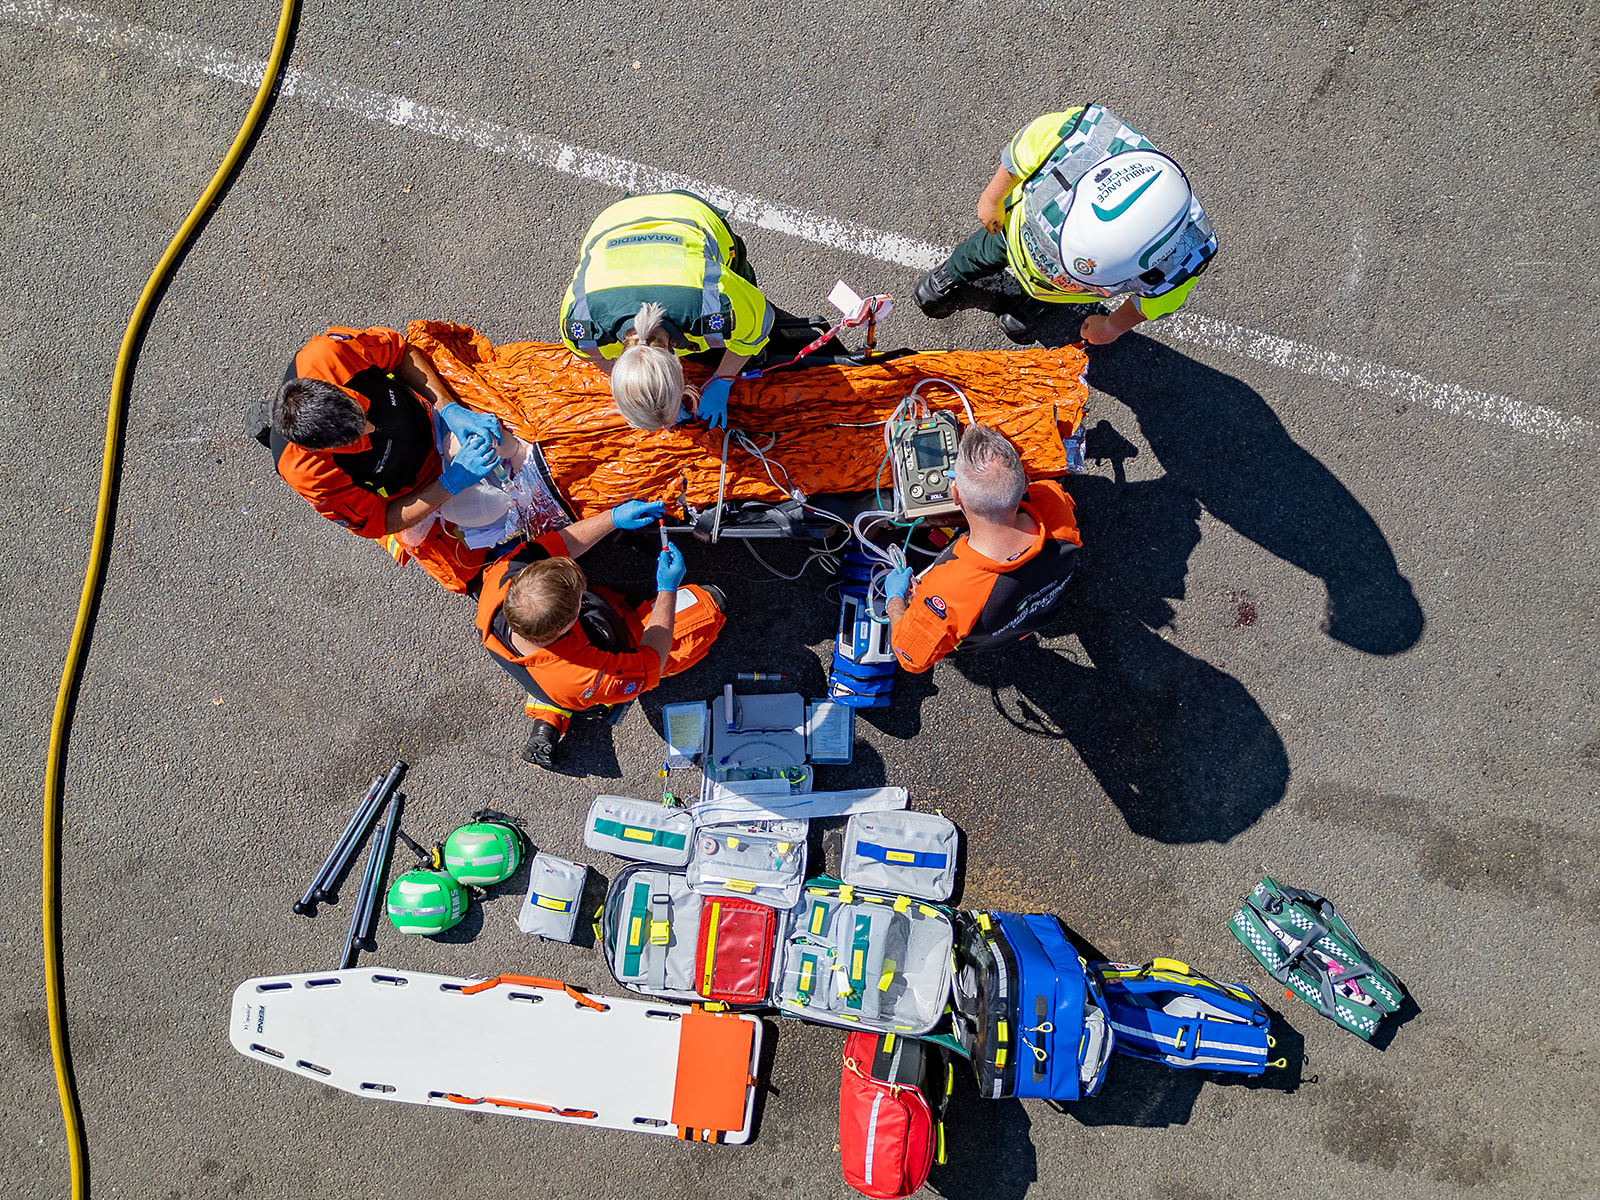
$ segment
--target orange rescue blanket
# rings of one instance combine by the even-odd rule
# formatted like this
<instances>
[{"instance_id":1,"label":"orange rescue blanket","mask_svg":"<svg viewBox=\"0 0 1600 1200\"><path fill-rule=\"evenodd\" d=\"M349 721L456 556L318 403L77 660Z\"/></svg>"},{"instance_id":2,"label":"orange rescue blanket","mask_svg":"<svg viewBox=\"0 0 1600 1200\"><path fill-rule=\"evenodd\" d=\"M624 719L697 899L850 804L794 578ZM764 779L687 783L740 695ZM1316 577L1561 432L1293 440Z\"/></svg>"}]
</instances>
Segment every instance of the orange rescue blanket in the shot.
<instances>
[{"instance_id":1,"label":"orange rescue blanket","mask_svg":"<svg viewBox=\"0 0 1600 1200\"><path fill-rule=\"evenodd\" d=\"M926 378L951 380L963 390L978 420L999 429L1016 445L1032 478L1059 476L1067 470L1063 442L1081 423L1087 389L1082 377L1087 358L1078 346L1005 352L923 352L872 366L820 365L733 384L728 423L752 435L762 447L770 434L777 438L765 454L783 467L793 485L808 495L870 491L881 482L886 494L892 474L884 460L882 424L916 384ZM524 440L539 443L554 483L580 517L601 511L626 498L679 500L687 477L687 500L699 508L716 502L724 450L724 432L694 421L649 434L629 428L615 411L605 376L558 344L519 342L496 347L470 328L445 322L413 321L406 338L429 356L442 378L466 405L495 415ZM733 443L727 447L726 499L785 499L759 459ZM959 399L947 389L931 384L920 393L932 407L962 412ZM692 382L710 374L695 364L686 364Z\"/></svg>"}]
</instances>

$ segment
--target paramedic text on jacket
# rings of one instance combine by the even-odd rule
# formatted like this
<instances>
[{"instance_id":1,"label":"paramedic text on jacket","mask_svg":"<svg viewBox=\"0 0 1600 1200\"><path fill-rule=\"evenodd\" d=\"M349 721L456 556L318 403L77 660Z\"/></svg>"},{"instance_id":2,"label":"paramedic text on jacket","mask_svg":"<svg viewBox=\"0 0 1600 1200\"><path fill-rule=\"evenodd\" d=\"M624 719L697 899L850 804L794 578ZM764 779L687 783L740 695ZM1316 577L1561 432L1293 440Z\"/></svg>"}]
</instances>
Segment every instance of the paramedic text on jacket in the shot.
<instances>
[{"instance_id":1,"label":"paramedic text on jacket","mask_svg":"<svg viewBox=\"0 0 1600 1200\"><path fill-rule=\"evenodd\" d=\"M1033 324L1043 312L1036 302L1093 304L1102 298L1128 297L1112 314L1085 317L1081 333L1089 343L1107 344L1146 319L1161 318L1179 309L1217 251L1217 240L1203 208L1179 165L1103 106L1092 104L1037 118L1016 135L1001 154L1001 165L977 202L980 228L916 285L916 301L932 317L947 315L941 306L958 285L1010 268L1029 299L1000 315L1001 328L1016 342L1033 341Z\"/></svg>"},{"instance_id":2,"label":"paramedic text on jacket","mask_svg":"<svg viewBox=\"0 0 1600 1200\"><path fill-rule=\"evenodd\" d=\"M1001 648L1048 624L1059 609L1081 545L1072 499L1053 481L1028 482L1015 448L995 430L973 424L963 434L955 466L954 498L968 520L970 530L949 546L918 580L905 567L890 573L885 584L892 645L902 667L923 673L955 648L976 650Z\"/></svg>"},{"instance_id":3,"label":"paramedic text on jacket","mask_svg":"<svg viewBox=\"0 0 1600 1200\"><path fill-rule=\"evenodd\" d=\"M476 623L486 649L527 693L525 711L534 723L521 757L538 766L551 767L572 715L583 712L615 713L667 677L690 668L707 655L725 622L720 591L693 585L682 587L683 557L672 545L660 551L654 597L636 606L605 587L591 589L575 560L616 529L643 529L655 523L664 513L663 503L631 501L520 546L485 570Z\"/></svg>"},{"instance_id":4,"label":"paramedic text on jacket","mask_svg":"<svg viewBox=\"0 0 1600 1200\"><path fill-rule=\"evenodd\" d=\"M445 501L485 476L499 460L500 425L494 416L470 411L455 400L426 356L392 329L333 327L301 348L271 405L270 445L279 475L322 515L363 538L380 540L402 564L413 557L450 592L466 592L481 571L485 551L469 549L450 525L434 521L419 542L402 546L396 535L427 520ZM435 413L462 445L447 468L437 450Z\"/></svg>"},{"instance_id":5,"label":"paramedic text on jacket","mask_svg":"<svg viewBox=\"0 0 1600 1200\"><path fill-rule=\"evenodd\" d=\"M562 304L560 326L563 343L609 376L619 411L635 428L658 430L678 420L685 397L698 399L698 414L716 423L725 419L729 388L747 361L766 347L775 312L757 287L742 240L731 231L723 214L690 193L673 192L628 198L605 209L583 236L577 268ZM676 356L719 351L712 378L699 393L685 385Z\"/></svg>"}]
</instances>

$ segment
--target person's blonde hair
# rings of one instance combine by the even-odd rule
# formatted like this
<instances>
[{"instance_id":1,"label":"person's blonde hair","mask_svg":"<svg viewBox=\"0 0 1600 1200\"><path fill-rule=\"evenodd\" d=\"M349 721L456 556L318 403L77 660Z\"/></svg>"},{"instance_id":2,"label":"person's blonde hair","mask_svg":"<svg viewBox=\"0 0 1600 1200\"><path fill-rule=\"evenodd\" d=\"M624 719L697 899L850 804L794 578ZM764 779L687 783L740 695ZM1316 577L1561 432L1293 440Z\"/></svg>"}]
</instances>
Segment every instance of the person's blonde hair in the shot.
<instances>
[{"instance_id":1,"label":"person's blonde hair","mask_svg":"<svg viewBox=\"0 0 1600 1200\"><path fill-rule=\"evenodd\" d=\"M681 362L670 346L652 344L652 339L663 332L664 310L659 304L645 302L635 315L633 327L624 337L624 349L615 362L611 375L611 388L617 409L629 426L644 431L654 431L671 426L679 420L685 395L698 398L698 390L686 384Z\"/></svg>"},{"instance_id":2,"label":"person's blonde hair","mask_svg":"<svg viewBox=\"0 0 1600 1200\"><path fill-rule=\"evenodd\" d=\"M550 640L578 617L586 580L581 567L571 557L554 557L537 561L521 569L510 580L503 608L507 623L514 632L531 641L542 644Z\"/></svg>"}]
</instances>

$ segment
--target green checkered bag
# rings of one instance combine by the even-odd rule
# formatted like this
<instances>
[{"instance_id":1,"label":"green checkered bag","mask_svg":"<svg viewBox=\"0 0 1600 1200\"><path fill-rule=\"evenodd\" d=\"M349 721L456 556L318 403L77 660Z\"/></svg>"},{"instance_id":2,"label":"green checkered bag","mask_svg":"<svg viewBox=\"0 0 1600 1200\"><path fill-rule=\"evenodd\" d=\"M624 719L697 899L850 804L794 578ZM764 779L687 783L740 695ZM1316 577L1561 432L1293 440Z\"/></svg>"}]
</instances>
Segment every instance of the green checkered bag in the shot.
<instances>
[{"instance_id":1,"label":"green checkered bag","mask_svg":"<svg viewBox=\"0 0 1600 1200\"><path fill-rule=\"evenodd\" d=\"M1399 981L1366 951L1330 901L1311 892L1281 885L1269 877L1262 879L1228 923L1231 931L1264 968L1293 994L1351 1032L1370 1040L1383 1018L1399 1009L1404 993Z\"/></svg>"}]
</instances>

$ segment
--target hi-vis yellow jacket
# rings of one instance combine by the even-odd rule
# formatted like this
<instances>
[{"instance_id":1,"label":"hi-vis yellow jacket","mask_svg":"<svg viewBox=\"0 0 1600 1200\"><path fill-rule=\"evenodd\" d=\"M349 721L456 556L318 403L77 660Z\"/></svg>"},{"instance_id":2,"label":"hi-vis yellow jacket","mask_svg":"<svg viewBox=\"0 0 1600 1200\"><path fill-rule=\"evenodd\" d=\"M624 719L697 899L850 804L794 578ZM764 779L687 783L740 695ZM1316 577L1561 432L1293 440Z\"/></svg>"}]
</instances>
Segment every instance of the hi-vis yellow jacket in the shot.
<instances>
[{"instance_id":1,"label":"hi-vis yellow jacket","mask_svg":"<svg viewBox=\"0 0 1600 1200\"><path fill-rule=\"evenodd\" d=\"M755 285L753 274L744 260L744 247L718 212L689 193L675 192L627 198L604 210L586 233L575 275L562 304L562 340L572 350L611 359L622 353L622 339L642 303L653 302L663 306L673 347L680 355L721 348L742 355L755 355L767 344L775 311Z\"/></svg>"}]
</instances>

